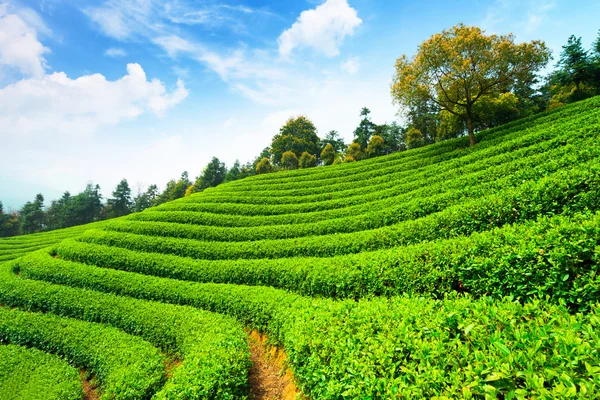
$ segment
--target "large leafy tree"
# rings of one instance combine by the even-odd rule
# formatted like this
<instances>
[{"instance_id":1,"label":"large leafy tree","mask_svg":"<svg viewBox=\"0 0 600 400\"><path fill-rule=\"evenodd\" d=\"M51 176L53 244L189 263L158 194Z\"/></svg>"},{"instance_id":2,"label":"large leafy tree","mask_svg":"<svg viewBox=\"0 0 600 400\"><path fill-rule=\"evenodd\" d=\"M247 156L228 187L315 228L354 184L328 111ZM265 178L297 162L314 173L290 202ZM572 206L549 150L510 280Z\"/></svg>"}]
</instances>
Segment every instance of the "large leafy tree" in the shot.
<instances>
[{"instance_id":1,"label":"large leafy tree","mask_svg":"<svg viewBox=\"0 0 600 400\"><path fill-rule=\"evenodd\" d=\"M109 208L108 212L110 217L117 217L126 215L132 212L134 204L131 195L131 190L128 183L126 179L122 179L118 184L112 194L113 197L108 199L107 202Z\"/></svg>"},{"instance_id":2,"label":"large leafy tree","mask_svg":"<svg viewBox=\"0 0 600 400\"><path fill-rule=\"evenodd\" d=\"M367 107L362 107L360 114L361 120L358 126L354 132L354 142L358 143L363 151L368 146L369 141L375 132L376 128L376 124L371 121L370 116L371 111Z\"/></svg>"},{"instance_id":3,"label":"large leafy tree","mask_svg":"<svg viewBox=\"0 0 600 400\"><path fill-rule=\"evenodd\" d=\"M544 43L540 41L519 44L515 44L513 35L486 35L480 28L459 25L434 35L420 45L416 54L411 60L404 54L396 62L392 86L392 95L396 103L402 106L410 107L417 102L430 101L438 105L440 109L457 116L466 123L471 145L475 144L474 123L477 119L475 105L485 96L496 96L509 91L516 85L533 84L536 78L536 72L546 65L550 57L550 52Z\"/></svg>"},{"instance_id":4,"label":"large leafy tree","mask_svg":"<svg viewBox=\"0 0 600 400\"><path fill-rule=\"evenodd\" d=\"M270 152L273 156L273 161L277 166L281 165L283 152L292 151L297 157L301 156L303 152L307 152L318 157L320 150L320 140L317 134L317 130L314 124L305 116L300 116L296 118L290 118L281 128L279 133L273 137Z\"/></svg>"}]
</instances>

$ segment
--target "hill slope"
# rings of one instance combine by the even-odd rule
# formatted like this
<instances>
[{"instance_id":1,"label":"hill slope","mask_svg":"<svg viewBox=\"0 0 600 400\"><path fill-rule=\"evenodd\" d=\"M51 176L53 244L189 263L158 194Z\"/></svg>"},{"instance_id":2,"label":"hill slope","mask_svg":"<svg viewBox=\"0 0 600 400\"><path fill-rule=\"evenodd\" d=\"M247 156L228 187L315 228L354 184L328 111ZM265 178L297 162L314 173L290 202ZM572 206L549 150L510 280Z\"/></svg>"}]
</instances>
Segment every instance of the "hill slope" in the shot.
<instances>
[{"instance_id":1,"label":"hill slope","mask_svg":"<svg viewBox=\"0 0 600 400\"><path fill-rule=\"evenodd\" d=\"M138 398L155 392L157 398L240 398L247 394L248 351L242 327L259 330L284 347L298 385L307 397L316 399L418 397L594 397L600 390L599 311L595 304L600 293L597 271L600 247L600 97L484 132L476 148L461 139L357 163L258 176L231 183L117 220L2 265L0 280L0 303L26 310L57 314L71 325L84 320L89 331L118 327L133 341L141 340L181 363L158 381L137 376L135 368L155 371L156 365L137 366L116 386L111 361L96 366L93 356L74 352L75 343L52 344L53 325L41 334L24 326L16 335L8 325L0 325L0 339L65 354L70 361L95 373L103 388L119 398ZM38 313L2 310L1 318L31 319L31 326L46 323ZM136 387L130 397L123 388Z\"/></svg>"}]
</instances>

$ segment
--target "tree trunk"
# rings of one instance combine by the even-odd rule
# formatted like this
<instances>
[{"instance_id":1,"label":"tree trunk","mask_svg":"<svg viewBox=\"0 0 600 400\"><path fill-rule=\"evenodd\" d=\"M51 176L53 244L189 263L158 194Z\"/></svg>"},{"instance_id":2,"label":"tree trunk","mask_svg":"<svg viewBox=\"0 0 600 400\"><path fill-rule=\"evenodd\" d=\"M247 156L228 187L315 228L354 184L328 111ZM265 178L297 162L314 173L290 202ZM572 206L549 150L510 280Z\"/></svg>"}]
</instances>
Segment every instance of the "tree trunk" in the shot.
<instances>
[{"instance_id":1,"label":"tree trunk","mask_svg":"<svg viewBox=\"0 0 600 400\"><path fill-rule=\"evenodd\" d=\"M472 119L469 115L467 118L468 135L469 133L470 145L473 146L476 144L476 143L473 126Z\"/></svg>"}]
</instances>

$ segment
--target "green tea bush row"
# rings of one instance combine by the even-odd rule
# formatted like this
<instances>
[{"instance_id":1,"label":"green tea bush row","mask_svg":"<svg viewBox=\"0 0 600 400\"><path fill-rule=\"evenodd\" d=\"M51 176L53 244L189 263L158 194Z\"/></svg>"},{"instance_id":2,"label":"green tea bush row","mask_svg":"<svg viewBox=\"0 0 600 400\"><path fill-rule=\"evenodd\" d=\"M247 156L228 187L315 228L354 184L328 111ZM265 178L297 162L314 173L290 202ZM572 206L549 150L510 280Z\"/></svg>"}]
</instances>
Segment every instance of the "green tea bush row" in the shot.
<instances>
[{"instance_id":1,"label":"green tea bush row","mask_svg":"<svg viewBox=\"0 0 600 400\"><path fill-rule=\"evenodd\" d=\"M249 363L249 355L243 328L228 317L184 307L138 300L19 278L5 266L0 276L0 303L48 312L114 326L134 335L138 335L177 358L183 358L183 363L173 372L173 376L155 398L214 398L231 399L244 397L247 391L247 370ZM48 265L58 261L50 257L45 250L30 255L13 264L26 270L28 264L44 256Z\"/></svg>"},{"instance_id":2,"label":"green tea bush row","mask_svg":"<svg viewBox=\"0 0 600 400\"><path fill-rule=\"evenodd\" d=\"M557 149L550 154L541 154L530 157L518 158L504 165L488 166L483 170L462 174L456 174L452 171L439 171L439 177L443 177L447 174L454 178L439 179L435 182L422 182L416 179L413 183L400 182L394 187L378 192L371 192L361 195L309 203L300 202L295 204L263 204L225 203L221 204L203 203L171 203L168 208L159 208L151 211L190 211L249 216L264 215L264 216L306 213L334 210L363 204L363 210L369 203L384 202L381 206L397 205L407 199L430 196L451 189L458 189L474 191L480 186L486 184L501 186L498 180L503 179L511 186L527 179L534 179L538 176L561 168L566 169L591 159L597 158L600 150L595 137L600 134L600 126L587 131L585 140L580 140L565 147Z\"/></svg>"},{"instance_id":3,"label":"green tea bush row","mask_svg":"<svg viewBox=\"0 0 600 400\"><path fill-rule=\"evenodd\" d=\"M56 356L45 353L40 350L9 344L0 346L0 398L6 400L29 399L39 398L43 392L43 399L52 400L80 400L83 396L82 384L78 371L63 360Z\"/></svg>"},{"instance_id":4,"label":"green tea bush row","mask_svg":"<svg viewBox=\"0 0 600 400\"><path fill-rule=\"evenodd\" d=\"M569 217L542 217L538 220L475 233L470 236L436 241L378 251L328 258L299 257L275 259L241 260L197 260L165 254L145 253L124 249L71 241L60 242L54 249L61 258L103 267L190 281L272 286L305 295L339 298L360 298L374 295L388 297L401 294L426 295L439 298L456 291L467 292L477 297L486 296L502 297L509 296L523 300L535 295L551 298L554 302L563 301L572 309L586 309L600 299L600 283L597 271L600 261L600 214ZM29 264L24 273L39 279L47 280L58 271L65 271L64 265L42 260Z\"/></svg>"},{"instance_id":5,"label":"green tea bush row","mask_svg":"<svg viewBox=\"0 0 600 400\"><path fill-rule=\"evenodd\" d=\"M70 264L68 270L80 268L88 271L60 278L72 285L146 299L189 305L231 315L253 328L268 333L272 340L284 346L291 367L300 387L311 398L325 399L356 398L386 399L395 397L408 398L431 398L438 396L448 398L562 398L566 397L593 398L600 389L600 354L596 351L600 343L600 314L595 306L588 314L570 315L566 309L535 301L523 305L507 300L497 301L486 298L476 300L466 297L439 301L422 298L401 297L355 301L336 301L311 299L269 288L185 282L112 270L100 271L94 267Z\"/></svg>"},{"instance_id":6,"label":"green tea bush row","mask_svg":"<svg viewBox=\"0 0 600 400\"><path fill-rule=\"evenodd\" d=\"M451 153L453 157L447 160L428 159L419 161L423 166L413 165L403 168L391 167L377 171L377 177L367 175L364 180L354 179L346 182L335 176L318 186L311 182L297 189L275 190L270 187L257 192L252 190L231 192L227 191L228 185L221 186L213 190L179 200L171 204L206 202L214 203L233 202L247 202L251 201L261 204L266 203L275 195L279 202L284 201L289 203L293 199L305 202L305 198L310 201L325 197L341 191L345 197L356 193L363 194L390 186L390 181L406 184L426 179L438 180L446 173L451 173L451 176L459 176L465 172L476 171L495 164L517 159L521 152L524 157L559 147L569 142L574 143L581 140L583 136L591 136L587 131L599 125L596 117L584 114L581 121L564 122L560 125L525 133L523 132L513 139L487 148L479 146L466 153L456 151ZM169 208L168 203L157 209Z\"/></svg>"},{"instance_id":7,"label":"green tea bush row","mask_svg":"<svg viewBox=\"0 0 600 400\"><path fill-rule=\"evenodd\" d=\"M435 195L409 196L406 202L393 201L398 198L388 199L353 209L351 213L330 213L328 220L312 222L306 221L298 224L270 225L263 219L262 226L248 227L222 227L186 225L171 222L166 218L173 216L178 223L178 215L170 213L162 217L168 222L142 222L145 220L119 220L108 223L103 228L110 230L148 235L184 238L211 241L243 241L294 238L317 235L357 232L396 224L408 220L421 218L462 202L467 198L471 201L484 195L489 196L515 183L538 179L560 169L565 170L582 162L600 158L600 148L592 150L586 146L584 154L551 161L544 164L542 159L536 168L517 168L513 176L501 178L502 174L498 174L497 179L484 183L476 184L482 177L473 179L470 184L461 179L460 189L445 191L439 188L442 193ZM427 186L422 192L436 190ZM488 173L486 180L490 178Z\"/></svg>"},{"instance_id":8,"label":"green tea bush row","mask_svg":"<svg viewBox=\"0 0 600 400\"><path fill-rule=\"evenodd\" d=\"M251 200L255 200L261 204L285 204L282 212L300 211L304 212L319 208L334 209L383 200L399 202L403 198L409 198L428 193L438 193L441 187L456 188L463 188L468 185L475 185L490 181L532 168L540 169L540 165L550 163L554 160L573 159L579 156L584 157L597 156L598 149L591 129L584 135L569 139L569 143L560 138L538 145L535 149L529 148L510 153L503 153L493 159L486 159L454 169L435 171L429 179L421 180L419 174L411 175L409 180L396 180L391 175L386 178L385 187L360 187L348 197L345 191L333 190L318 198L311 196L299 198L295 203L303 206L289 205L292 199L274 195L270 197L245 197ZM260 214L281 214L281 208L267 207L263 209L250 206L251 201L238 207L228 204L235 202L229 198L226 203L209 205L205 203L175 202L147 212L151 212L187 209L199 211L241 213L256 212ZM129 218L144 217L145 213L131 215ZM286 199L286 203L278 203L277 199ZM305 204L307 199L312 200L312 204ZM454 177L448 180L448 175Z\"/></svg>"},{"instance_id":9,"label":"green tea bush row","mask_svg":"<svg viewBox=\"0 0 600 400\"><path fill-rule=\"evenodd\" d=\"M41 314L0 307L0 340L10 343L32 347L64 357L72 364L85 367L94 374L101 384L103 392L102 399L146 399L159 388L164 380L164 361L158 350L147 342L127 334L115 328L49 314Z\"/></svg>"},{"instance_id":10,"label":"green tea bush row","mask_svg":"<svg viewBox=\"0 0 600 400\"><path fill-rule=\"evenodd\" d=\"M142 251L171 254L200 259L276 258L300 256L313 256L324 257L368 251L418 243L425 241L461 236L503 225L534 219L541 215L548 215L579 212L585 210L596 210L600 203L600 166L593 161L568 171L561 171L535 182L527 182L520 186L503 192L459 204L423 218L403 222L391 226L360 232L275 240L263 240L247 242L205 242L188 239L179 239L94 230L87 231L78 239L85 242L96 243Z\"/></svg>"}]
</instances>

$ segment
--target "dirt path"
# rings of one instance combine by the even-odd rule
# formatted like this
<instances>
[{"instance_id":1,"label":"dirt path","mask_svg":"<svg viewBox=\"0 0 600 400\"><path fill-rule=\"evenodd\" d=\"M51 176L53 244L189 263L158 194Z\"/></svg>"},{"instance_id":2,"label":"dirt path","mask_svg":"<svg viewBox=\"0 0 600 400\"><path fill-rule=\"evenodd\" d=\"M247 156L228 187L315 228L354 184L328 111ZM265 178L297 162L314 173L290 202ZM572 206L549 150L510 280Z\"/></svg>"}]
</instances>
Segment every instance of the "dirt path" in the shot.
<instances>
[{"instance_id":1,"label":"dirt path","mask_svg":"<svg viewBox=\"0 0 600 400\"><path fill-rule=\"evenodd\" d=\"M249 372L249 381L253 400L294 400L299 392L295 386L292 377L291 371L288 370L282 373L283 367L286 357L283 351L275 347L268 348L266 344L266 338L255 331L249 334L248 342L250 349L252 365Z\"/></svg>"},{"instance_id":2,"label":"dirt path","mask_svg":"<svg viewBox=\"0 0 600 400\"><path fill-rule=\"evenodd\" d=\"M96 386L92 384L92 382L86 378L86 374L85 370L81 369L80 372L83 388L83 400L99 400L100 398L98 391Z\"/></svg>"}]
</instances>

